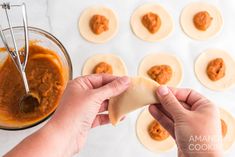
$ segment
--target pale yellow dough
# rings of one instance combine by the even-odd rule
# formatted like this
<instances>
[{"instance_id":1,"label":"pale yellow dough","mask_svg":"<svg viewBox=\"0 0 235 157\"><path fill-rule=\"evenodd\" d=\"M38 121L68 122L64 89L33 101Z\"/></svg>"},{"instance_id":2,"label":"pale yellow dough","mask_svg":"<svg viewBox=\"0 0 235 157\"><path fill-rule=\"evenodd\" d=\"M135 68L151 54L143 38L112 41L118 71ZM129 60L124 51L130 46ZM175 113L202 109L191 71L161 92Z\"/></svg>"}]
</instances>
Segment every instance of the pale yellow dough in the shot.
<instances>
[{"instance_id":1,"label":"pale yellow dough","mask_svg":"<svg viewBox=\"0 0 235 157\"><path fill-rule=\"evenodd\" d=\"M151 54L144 57L139 66L138 74L141 76L143 76L151 79L151 78L147 73L148 70L152 67L158 65L164 65L162 64L169 65L172 69L173 73L172 77L170 81L166 83L166 85L175 87L180 85L182 81L183 77L183 67L181 62L179 58L173 55L166 53L154 53L156 54Z\"/></svg>"},{"instance_id":2,"label":"pale yellow dough","mask_svg":"<svg viewBox=\"0 0 235 157\"><path fill-rule=\"evenodd\" d=\"M223 139L223 146L224 150L228 150L232 145L235 141L235 120L233 116L228 112L225 110L221 108L220 109L220 115L221 119L223 119L227 125L228 129L227 127L227 133Z\"/></svg>"},{"instance_id":3,"label":"pale yellow dough","mask_svg":"<svg viewBox=\"0 0 235 157\"><path fill-rule=\"evenodd\" d=\"M84 75L88 75L93 74L93 69L94 71L95 66L101 62L105 62L112 66L113 74L113 75L118 76L124 76L128 74L127 69L125 64L121 58L113 54L97 54L93 56L92 56L89 58L88 58L83 67L82 73L83 77Z\"/></svg>"},{"instance_id":4,"label":"pale yellow dough","mask_svg":"<svg viewBox=\"0 0 235 157\"><path fill-rule=\"evenodd\" d=\"M204 2L193 2L195 3L191 3L184 8L181 14L180 21L181 26L184 32L190 37L197 40L205 40L217 34L221 29L223 25L223 19L219 10L219 9L212 5ZM211 24L209 28L205 31L201 31L197 29L194 25L193 20L194 15L201 11L207 11L213 19Z\"/></svg>"},{"instance_id":5,"label":"pale yellow dough","mask_svg":"<svg viewBox=\"0 0 235 157\"><path fill-rule=\"evenodd\" d=\"M130 86L125 92L118 96L110 98L108 112L109 110L109 117L112 124L115 125L118 123L123 116L137 109L150 104L157 103L159 102L155 93L157 88L159 84L152 80L144 77L134 77L132 78L131 79L131 84Z\"/></svg>"},{"instance_id":6,"label":"pale yellow dough","mask_svg":"<svg viewBox=\"0 0 235 157\"><path fill-rule=\"evenodd\" d=\"M230 88L235 84L235 69L234 71L235 65L235 61L232 56L231 56L226 52L221 50L213 49L209 49L202 53L197 59L195 63L195 73L199 81L206 87L213 90L220 91ZM226 68L225 75L222 79L215 81L211 81L208 76L206 72L207 66L209 62L216 58L222 58L224 61Z\"/></svg>"},{"instance_id":7,"label":"pale yellow dough","mask_svg":"<svg viewBox=\"0 0 235 157\"><path fill-rule=\"evenodd\" d=\"M133 31L136 36L145 41L148 41L153 42L161 40L167 37L172 32L174 27L173 22L173 20L171 16L165 9L165 8L158 4L152 3L148 3L137 8L134 12L131 18L131 26ZM151 34L142 23L141 20L144 15L150 12L157 14L160 17L161 21L161 26L158 31L154 34Z\"/></svg>"},{"instance_id":8,"label":"pale yellow dough","mask_svg":"<svg viewBox=\"0 0 235 157\"><path fill-rule=\"evenodd\" d=\"M95 6L88 8L82 12L82 13L79 19L78 24L79 30L81 35L87 40L94 43L104 43L112 39L116 34L118 30L119 25L118 23L118 19L115 13L111 9L104 6ZM106 17L109 21L109 30L102 33L98 35L94 34L90 28L89 22L93 15L96 15L94 14L102 15Z\"/></svg>"},{"instance_id":9,"label":"pale yellow dough","mask_svg":"<svg viewBox=\"0 0 235 157\"><path fill-rule=\"evenodd\" d=\"M174 139L170 136L166 139L162 141L158 141L151 138L148 132L148 128L150 124L153 120L155 120L149 112L148 109L148 107L146 107L141 113L138 118L136 124L136 132L138 139L143 146L144 146L149 150L155 153L165 152L170 150L171 149L175 146L175 142Z\"/></svg>"}]
</instances>

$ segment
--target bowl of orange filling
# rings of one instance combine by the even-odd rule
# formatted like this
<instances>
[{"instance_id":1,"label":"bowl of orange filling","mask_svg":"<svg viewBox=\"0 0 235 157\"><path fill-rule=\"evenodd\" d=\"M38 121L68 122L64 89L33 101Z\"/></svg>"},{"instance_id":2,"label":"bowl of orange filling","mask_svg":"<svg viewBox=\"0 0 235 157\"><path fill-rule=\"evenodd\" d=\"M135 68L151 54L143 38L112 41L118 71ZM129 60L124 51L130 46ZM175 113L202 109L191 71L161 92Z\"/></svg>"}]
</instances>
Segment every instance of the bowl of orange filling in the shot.
<instances>
[{"instance_id":1,"label":"bowl of orange filling","mask_svg":"<svg viewBox=\"0 0 235 157\"><path fill-rule=\"evenodd\" d=\"M26 69L26 75L28 80L30 91L36 94L39 99L39 104L33 111L26 113L21 112L19 105L20 100L25 93L25 91L21 77L14 63L4 47L2 42L0 40L0 129L15 130L28 128L36 125L47 119L56 110L67 83L72 77L72 66L70 58L66 50L59 40L49 33L38 28L28 27L29 39L29 54ZM20 54L24 49L24 34L23 27L14 27L14 31ZM10 41L10 33L9 29L5 29L4 32L7 40Z\"/></svg>"}]
</instances>

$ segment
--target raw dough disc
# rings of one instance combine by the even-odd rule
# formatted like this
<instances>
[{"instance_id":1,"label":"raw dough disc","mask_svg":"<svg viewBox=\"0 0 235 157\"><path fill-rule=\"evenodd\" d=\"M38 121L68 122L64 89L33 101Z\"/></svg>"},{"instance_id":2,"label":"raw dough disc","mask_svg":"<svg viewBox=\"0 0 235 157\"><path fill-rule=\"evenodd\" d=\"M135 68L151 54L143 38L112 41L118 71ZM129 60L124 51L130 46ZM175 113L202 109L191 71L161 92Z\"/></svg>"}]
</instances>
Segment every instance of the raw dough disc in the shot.
<instances>
[{"instance_id":1,"label":"raw dough disc","mask_svg":"<svg viewBox=\"0 0 235 157\"><path fill-rule=\"evenodd\" d=\"M223 119L227 125L227 132L224 138L223 139L223 144L224 150L228 150L232 145L235 141L235 120L233 116L228 112L225 110L221 108L220 109L220 115L221 119Z\"/></svg>"},{"instance_id":2,"label":"raw dough disc","mask_svg":"<svg viewBox=\"0 0 235 157\"><path fill-rule=\"evenodd\" d=\"M125 64L121 58L113 54L97 54L93 56L89 58L88 58L83 67L82 73L83 77L84 75L88 75L93 74L93 69L94 71L95 66L101 62L105 62L112 66L113 74L113 75L118 76L123 76L128 74L127 69Z\"/></svg>"},{"instance_id":3,"label":"raw dough disc","mask_svg":"<svg viewBox=\"0 0 235 157\"><path fill-rule=\"evenodd\" d=\"M156 153L169 151L171 149L175 146L175 142L173 138L170 136L166 139L162 141L157 141L151 138L148 132L148 128L150 123L154 120L155 120L149 112L148 109L148 107L146 107L141 113L138 118L136 124L136 132L138 139L140 142L142 144L149 150Z\"/></svg>"},{"instance_id":4,"label":"raw dough disc","mask_svg":"<svg viewBox=\"0 0 235 157\"><path fill-rule=\"evenodd\" d=\"M148 70L152 67L156 65L160 65L164 64L169 65L172 69L173 72L172 77L170 81L166 83L166 85L175 87L181 84L183 77L183 67L181 62L180 59L173 55L172 55L165 53L157 53L155 54L151 54L144 57L139 66L138 74L141 76L147 77L151 79L151 78L147 73Z\"/></svg>"},{"instance_id":5,"label":"raw dough disc","mask_svg":"<svg viewBox=\"0 0 235 157\"><path fill-rule=\"evenodd\" d=\"M149 41L152 42L161 40L165 38L172 32L174 27L173 22L173 20L171 16L161 5L153 3L149 3L141 6L135 10L131 18L131 25L132 29L136 36L145 41ZM149 12L152 12L156 14L160 17L161 21L161 25L159 29L155 34L151 34L144 26L141 21L143 15L144 16L144 15Z\"/></svg>"},{"instance_id":6,"label":"raw dough disc","mask_svg":"<svg viewBox=\"0 0 235 157\"><path fill-rule=\"evenodd\" d=\"M134 77L132 78L131 79L131 84L129 88L124 92L118 96L114 97L112 97L109 101L109 109L108 107L109 114L109 118L112 124L116 125L124 115L144 106L155 103L158 103L157 97L155 93L157 88L159 84L152 80L144 77Z\"/></svg>"},{"instance_id":7,"label":"raw dough disc","mask_svg":"<svg viewBox=\"0 0 235 157\"><path fill-rule=\"evenodd\" d=\"M78 24L79 30L82 36L87 40L94 43L104 43L112 39L116 34L118 30L119 25L118 23L118 19L116 15L111 9L104 6L94 6L89 8L88 8L82 13L78 22ZM93 15L96 15L94 14L102 15L106 17L109 21L109 30L102 33L98 35L94 34L90 28L89 22Z\"/></svg>"},{"instance_id":8,"label":"raw dough disc","mask_svg":"<svg viewBox=\"0 0 235 157\"><path fill-rule=\"evenodd\" d=\"M195 63L195 73L199 81L206 87L213 90L220 91L227 89L231 87L235 84L235 71L234 69L235 65L235 61L227 52L220 50L214 49L210 49L208 50L207 50L199 56ZM226 68L225 75L224 77L219 80L215 81L211 81L208 76L206 72L207 66L209 62L216 58L221 58L224 60Z\"/></svg>"},{"instance_id":9,"label":"raw dough disc","mask_svg":"<svg viewBox=\"0 0 235 157\"><path fill-rule=\"evenodd\" d=\"M180 23L183 30L188 36L194 39L199 40L205 40L217 34L221 29L223 25L223 19L221 15L221 12L214 6L213 5L202 2L193 2L195 3L191 3L184 8L181 14ZM213 19L209 28L205 31L201 31L197 29L194 25L193 20L194 15L201 11L207 11Z\"/></svg>"}]
</instances>

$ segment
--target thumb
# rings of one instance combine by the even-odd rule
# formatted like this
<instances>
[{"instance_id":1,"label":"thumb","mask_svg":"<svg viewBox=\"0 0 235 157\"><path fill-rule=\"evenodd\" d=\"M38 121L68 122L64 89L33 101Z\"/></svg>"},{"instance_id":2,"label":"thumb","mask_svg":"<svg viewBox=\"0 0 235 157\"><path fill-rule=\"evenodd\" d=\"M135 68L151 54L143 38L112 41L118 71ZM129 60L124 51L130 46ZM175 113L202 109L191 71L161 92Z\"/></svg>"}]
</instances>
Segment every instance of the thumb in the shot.
<instances>
[{"instance_id":1,"label":"thumb","mask_svg":"<svg viewBox=\"0 0 235 157\"><path fill-rule=\"evenodd\" d=\"M102 87L98 88L97 91L96 91L102 101L103 101L110 98L111 97L116 96L120 94L126 90L129 86L130 82L130 79L126 76L122 76L124 77L120 77L107 84Z\"/></svg>"},{"instance_id":2,"label":"thumb","mask_svg":"<svg viewBox=\"0 0 235 157\"><path fill-rule=\"evenodd\" d=\"M160 102L163 107L166 111L170 113L170 114L175 120L175 116L176 117L181 114L185 114L184 113L186 110L184 108L174 95L169 89L167 86L161 86L157 88L157 95Z\"/></svg>"}]
</instances>

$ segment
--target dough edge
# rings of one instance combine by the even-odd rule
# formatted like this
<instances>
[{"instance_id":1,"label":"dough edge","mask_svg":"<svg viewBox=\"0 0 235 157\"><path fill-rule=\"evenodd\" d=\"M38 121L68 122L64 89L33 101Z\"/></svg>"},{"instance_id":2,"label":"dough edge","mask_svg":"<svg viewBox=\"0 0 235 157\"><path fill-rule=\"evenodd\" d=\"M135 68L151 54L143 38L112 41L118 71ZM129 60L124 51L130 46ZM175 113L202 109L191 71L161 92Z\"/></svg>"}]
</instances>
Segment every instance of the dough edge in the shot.
<instances>
[{"instance_id":1,"label":"dough edge","mask_svg":"<svg viewBox=\"0 0 235 157\"><path fill-rule=\"evenodd\" d=\"M198 2L191 2L184 7L181 12L180 19L180 25L184 33L189 37L196 40L206 40L215 36L222 30L223 24L223 18L221 14L221 11L215 5L205 2L200 1ZM219 26L216 28L212 28L215 30L205 31L201 31L197 30L192 22L184 20L184 18L189 17L189 13L192 13L196 11L197 10L205 10L209 11L213 10L214 12L212 16L215 17L216 17L216 23L213 24L213 27ZM190 10L191 11L187 14L186 13L186 10ZM198 8L203 8L208 8L206 9L200 9ZM188 9L191 8L193 9ZM196 5L196 9L195 7ZM198 7L199 5L200 7Z\"/></svg>"},{"instance_id":2,"label":"dough edge","mask_svg":"<svg viewBox=\"0 0 235 157\"><path fill-rule=\"evenodd\" d=\"M203 86L209 89L216 91L223 91L232 88L235 84L235 78L233 78L233 76L235 77L235 73L233 69L233 67L235 67L235 61L233 57L227 52L223 50L217 49L208 49L204 51L197 57L197 58L194 64L194 72L196 76L196 77ZM209 79L206 73L206 71L204 72L201 71L204 70L198 67L204 66L201 64L208 64L211 59L217 58L218 57L222 57L226 65L227 76L226 74L225 77L220 80L214 82ZM221 81L226 81L224 82L229 81L226 79L229 79L230 82L229 84L225 84L227 86L225 87L218 86L218 84L221 84ZM230 75L231 78L230 79L228 78ZM224 83L222 82L222 83L223 85ZM214 55L213 57L211 56ZM210 58L205 58L208 57ZM228 65L229 63L229 67ZM231 66L232 64L233 66ZM205 66L204 68L206 68ZM228 75L229 72L229 76Z\"/></svg>"},{"instance_id":3,"label":"dough edge","mask_svg":"<svg viewBox=\"0 0 235 157\"><path fill-rule=\"evenodd\" d=\"M88 75L92 74L92 72L95 66L99 63L103 61L106 62L112 66L113 70L113 75L120 76L124 76L128 74L128 71L125 63L122 59L122 58L114 54L110 53L105 53L107 54L96 54L92 56L91 56L87 59L83 65L81 74L83 75L81 76ZM114 63L116 63L120 66L114 66L117 64Z\"/></svg>"},{"instance_id":4,"label":"dough edge","mask_svg":"<svg viewBox=\"0 0 235 157\"><path fill-rule=\"evenodd\" d=\"M165 8L161 5L157 3L153 2L148 2L150 3L146 3L137 7L132 14L131 17L130 23L132 32L136 35L135 36L144 41L151 42L161 41L168 37L173 32L174 28L173 18ZM162 10L161 14L164 14L163 19L160 15L160 17L162 20L162 25L164 24L164 25L169 27L168 29L162 30L160 27L159 31L154 34L149 33L147 29L142 25L142 23L137 21L138 16L135 15L139 13L139 12L143 12L143 10L148 10L145 8L149 8L151 9L149 10L158 14L157 11L152 11L154 10L150 8L153 7L155 7L154 6L161 9ZM160 35L158 35L160 31L161 31L162 34L163 32L165 33L159 36ZM137 30L137 27L134 25L138 25L140 29ZM165 20L166 18L171 19L169 20ZM146 9L143 9L144 8ZM164 23L163 22L164 20ZM167 21L169 22L166 22Z\"/></svg>"},{"instance_id":5,"label":"dough edge","mask_svg":"<svg viewBox=\"0 0 235 157\"><path fill-rule=\"evenodd\" d=\"M91 6L82 11L79 17L77 25L78 27L78 29L82 37L86 40L93 43L98 44L106 43L107 42L116 36L117 33L119 28L119 22L117 14L110 8L105 6L106 5L94 5L92 6ZM97 14L97 10L99 10L100 14L104 15L105 16L109 16L113 19L109 24L109 31L103 33L99 35L95 35L90 29L89 25L87 26L87 22L89 22L86 20L89 14ZM109 12L109 14L108 14L104 12ZM85 27L89 27L87 28Z\"/></svg>"},{"instance_id":6,"label":"dough edge","mask_svg":"<svg viewBox=\"0 0 235 157\"><path fill-rule=\"evenodd\" d=\"M235 141L235 118L226 110L220 107L219 109L220 111L220 115L221 119L223 119L227 125L228 128L226 136L224 137L222 141L223 141L223 144L224 150L228 150L233 145Z\"/></svg>"},{"instance_id":7,"label":"dough edge","mask_svg":"<svg viewBox=\"0 0 235 157\"><path fill-rule=\"evenodd\" d=\"M154 119L150 113L149 114L148 107L144 107L146 108L142 110L144 111L141 111L137 119L136 124L136 134L138 139L143 146L149 150L155 153L159 153L166 152L174 148L176 144L175 143L174 139L170 136L166 139L162 141L157 141L152 139L149 135L147 131L145 132L146 127L148 127L148 126ZM147 125L142 125L140 124L145 124Z\"/></svg>"},{"instance_id":8,"label":"dough edge","mask_svg":"<svg viewBox=\"0 0 235 157\"><path fill-rule=\"evenodd\" d=\"M121 118L125 115L137 109L153 103L158 103L157 97L155 93L157 88L159 84L152 80L144 77L138 76L136 77L131 77L131 84L129 88L124 92L118 96L110 98L109 103L108 111L109 113L109 118L113 126L117 125ZM142 95L146 95L147 96L142 96ZM141 95L141 97L139 96L137 95Z\"/></svg>"}]
</instances>

